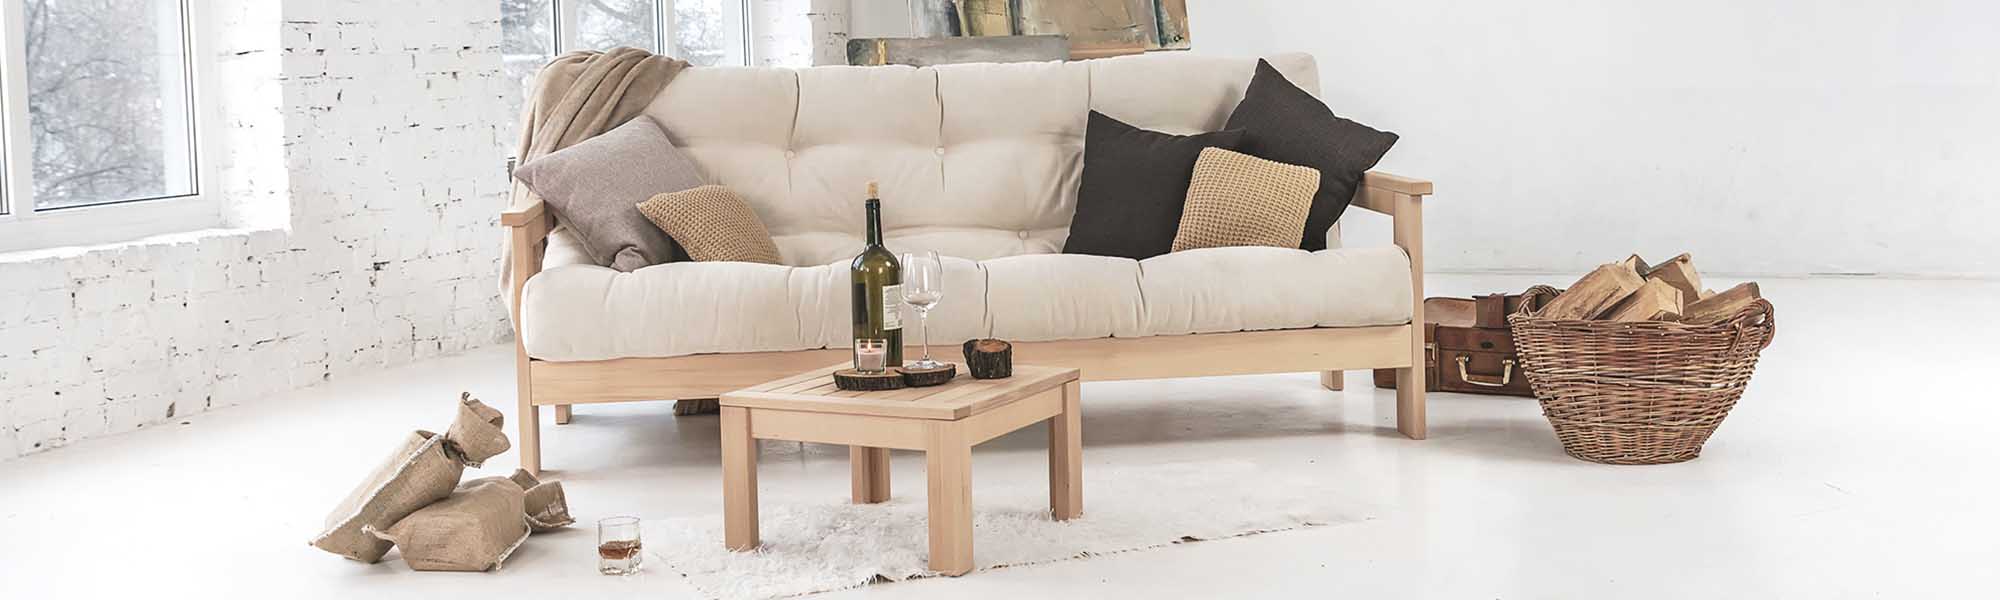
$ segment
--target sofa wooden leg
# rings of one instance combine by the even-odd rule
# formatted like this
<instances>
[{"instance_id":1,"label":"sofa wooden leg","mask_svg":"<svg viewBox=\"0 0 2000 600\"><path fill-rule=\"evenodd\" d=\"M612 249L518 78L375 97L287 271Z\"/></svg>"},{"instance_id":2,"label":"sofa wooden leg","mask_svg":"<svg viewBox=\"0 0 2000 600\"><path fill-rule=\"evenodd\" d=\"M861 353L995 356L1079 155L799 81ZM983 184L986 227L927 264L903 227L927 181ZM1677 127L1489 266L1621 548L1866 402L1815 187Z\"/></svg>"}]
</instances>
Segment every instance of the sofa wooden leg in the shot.
<instances>
[{"instance_id":1,"label":"sofa wooden leg","mask_svg":"<svg viewBox=\"0 0 2000 600\"><path fill-rule=\"evenodd\" d=\"M555 406L554 415L554 422L558 425L565 425L570 423L572 419L572 409L571 405L564 404Z\"/></svg>"},{"instance_id":2,"label":"sofa wooden leg","mask_svg":"<svg viewBox=\"0 0 2000 600\"><path fill-rule=\"evenodd\" d=\"M530 374L531 362L523 351L517 355L517 407L516 418L519 430L517 446L519 452L520 468L534 475L539 475L541 470L539 430L539 407L533 404L532 381Z\"/></svg>"},{"instance_id":3,"label":"sofa wooden leg","mask_svg":"<svg viewBox=\"0 0 2000 600\"><path fill-rule=\"evenodd\" d=\"M1320 381L1322 386L1328 390L1339 391L1344 389L1344 371L1322 371L1320 374Z\"/></svg>"},{"instance_id":4,"label":"sofa wooden leg","mask_svg":"<svg viewBox=\"0 0 2000 600\"><path fill-rule=\"evenodd\" d=\"M1423 364L1420 362L1414 367L1396 370L1397 376L1397 424L1399 432L1412 439L1420 440L1427 438L1425 377Z\"/></svg>"}]
</instances>

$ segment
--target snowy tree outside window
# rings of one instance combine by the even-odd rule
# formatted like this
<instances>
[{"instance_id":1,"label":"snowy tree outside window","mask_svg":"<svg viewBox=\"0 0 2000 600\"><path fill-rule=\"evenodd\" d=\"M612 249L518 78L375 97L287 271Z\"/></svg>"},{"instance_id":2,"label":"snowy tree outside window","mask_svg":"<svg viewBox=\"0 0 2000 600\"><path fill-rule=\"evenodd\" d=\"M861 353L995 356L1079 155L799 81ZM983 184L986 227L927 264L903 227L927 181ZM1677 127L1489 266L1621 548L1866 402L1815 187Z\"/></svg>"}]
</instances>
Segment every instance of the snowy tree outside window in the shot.
<instances>
[{"instance_id":1,"label":"snowy tree outside window","mask_svg":"<svg viewBox=\"0 0 2000 600\"><path fill-rule=\"evenodd\" d=\"M196 193L193 109L185 5L177 0L24 0L16 23L8 23L8 51L23 53L27 139L31 161L32 199L10 198L10 210L19 212L31 202L35 211L192 195Z\"/></svg>"}]
</instances>

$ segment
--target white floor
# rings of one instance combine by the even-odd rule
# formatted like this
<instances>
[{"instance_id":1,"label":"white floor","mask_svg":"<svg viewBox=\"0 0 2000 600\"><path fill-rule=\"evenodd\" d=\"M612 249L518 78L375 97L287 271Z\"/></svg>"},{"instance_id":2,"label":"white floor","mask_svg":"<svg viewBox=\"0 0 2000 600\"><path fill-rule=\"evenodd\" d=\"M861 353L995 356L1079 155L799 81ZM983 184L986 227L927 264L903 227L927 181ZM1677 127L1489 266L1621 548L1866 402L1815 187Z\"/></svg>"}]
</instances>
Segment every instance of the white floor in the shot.
<instances>
[{"instance_id":1,"label":"white floor","mask_svg":"<svg viewBox=\"0 0 2000 600\"><path fill-rule=\"evenodd\" d=\"M1669 466L1608 468L1563 456L1532 400L1436 394L1430 404L1432 439L1412 442L1393 434L1393 393L1373 390L1356 371L1346 392L1326 392L1307 374L1085 385L1085 457L1149 452L1192 460L1231 456L1313 470L1337 482L1376 518L1367 522L851 590L823 598L1026 597L1850 598L1991 597L2000 586L1999 456L2000 282L1765 280L1763 288L1778 307L1779 334L1743 401L1696 462ZM560 556L532 539L502 572L491 574L417 574L394 561L368 567L305 546L327 509L410 428L443 428L456 393L463 388L512 413L512 359L505 347L373 375L0 464L0 598L165 597L592 597L620 591L678 599L694 591L659 568L635 580L596 576L588 557ZM546 462L567 484L577 516L701 514L720 510L715 418L674 418L665 403L579 408L571 426L545 426ZM763 485L845 493L845 450L833 447L765 444ZM1438 276L1431 291L1454 294L1522 288L1534 278ZM1034 428L981 447L980 453L1039 452L1042 433ZM897 490L922 490L920 456L898 454ZM512 454L495 459L483 474L504 474ZM591 536L587 522L555 536ZM1085 473L1118 467L1092 459Z\"/></svg>"}]
</instances>

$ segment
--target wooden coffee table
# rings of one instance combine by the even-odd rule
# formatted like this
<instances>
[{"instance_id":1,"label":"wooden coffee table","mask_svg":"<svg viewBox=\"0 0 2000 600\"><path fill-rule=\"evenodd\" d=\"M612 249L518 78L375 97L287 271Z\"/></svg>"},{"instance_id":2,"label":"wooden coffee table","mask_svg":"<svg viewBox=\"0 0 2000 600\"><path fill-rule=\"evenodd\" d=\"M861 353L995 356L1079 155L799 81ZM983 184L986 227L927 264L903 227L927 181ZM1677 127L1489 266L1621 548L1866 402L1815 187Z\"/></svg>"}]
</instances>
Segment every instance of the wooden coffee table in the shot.
<instances>
[{"instance_id":1,"label":"wooden coffee table","mask_svg":"<svg viewBox=\"0 0 2000 600\"><path fill-rule=\"evenodd\" d=\"M1009 379L973 380L962 363L957 378L941 386L872 392L841 391L834 386L832 372L850 366L842 363L725 394L720 398L725 507L725 545L732 550L748 550L759 546L756 470L758 438L850 445L852 500L857 503L879 503L890 498L889 449L923 450L927 455L930 569L949 575L961 575L973 567L970 452L975 445L1045 420L1049 423L1050 505L1054 519L1067 520L1081 513L1080 384L1077 369L1016 365Z\"/></svg>"}]
</instances>

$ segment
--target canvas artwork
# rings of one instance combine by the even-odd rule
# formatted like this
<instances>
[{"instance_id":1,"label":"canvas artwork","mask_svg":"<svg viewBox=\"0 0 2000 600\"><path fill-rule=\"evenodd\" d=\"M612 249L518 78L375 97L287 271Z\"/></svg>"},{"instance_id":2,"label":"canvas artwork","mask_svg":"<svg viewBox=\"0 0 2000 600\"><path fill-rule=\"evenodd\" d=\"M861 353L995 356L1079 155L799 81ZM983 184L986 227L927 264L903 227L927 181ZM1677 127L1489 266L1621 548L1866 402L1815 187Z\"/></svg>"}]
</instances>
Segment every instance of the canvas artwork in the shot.
<instances>
[{"instance_id":1,"label":"canvas artwork","mask_svg":"<svg viewBox=\"0 0 2000 600\"><path fill-rule=\"evenodd\" d=\"M973 38L1032 35L1060 35L1068 38L1070 58L1091 58L1158 50L1179 50L1191 47L1185 0L910 0L914 38Z\"/></svg>"},{"instance_id":2,"label":"canvas artwork","mask_svg":"<svg viewBox=\"0 0 2000 600\"><path fill-rule=\"evenodd\" d=\"M1055 35L1013 36L930 38L857 38L849 40L847 48L847 64L859 66L904 65L920 67L936 65L981 62L1002 63L1064 60L1070 56L1070 44L1064 37Z\"/></svg>"}]
</instances>

